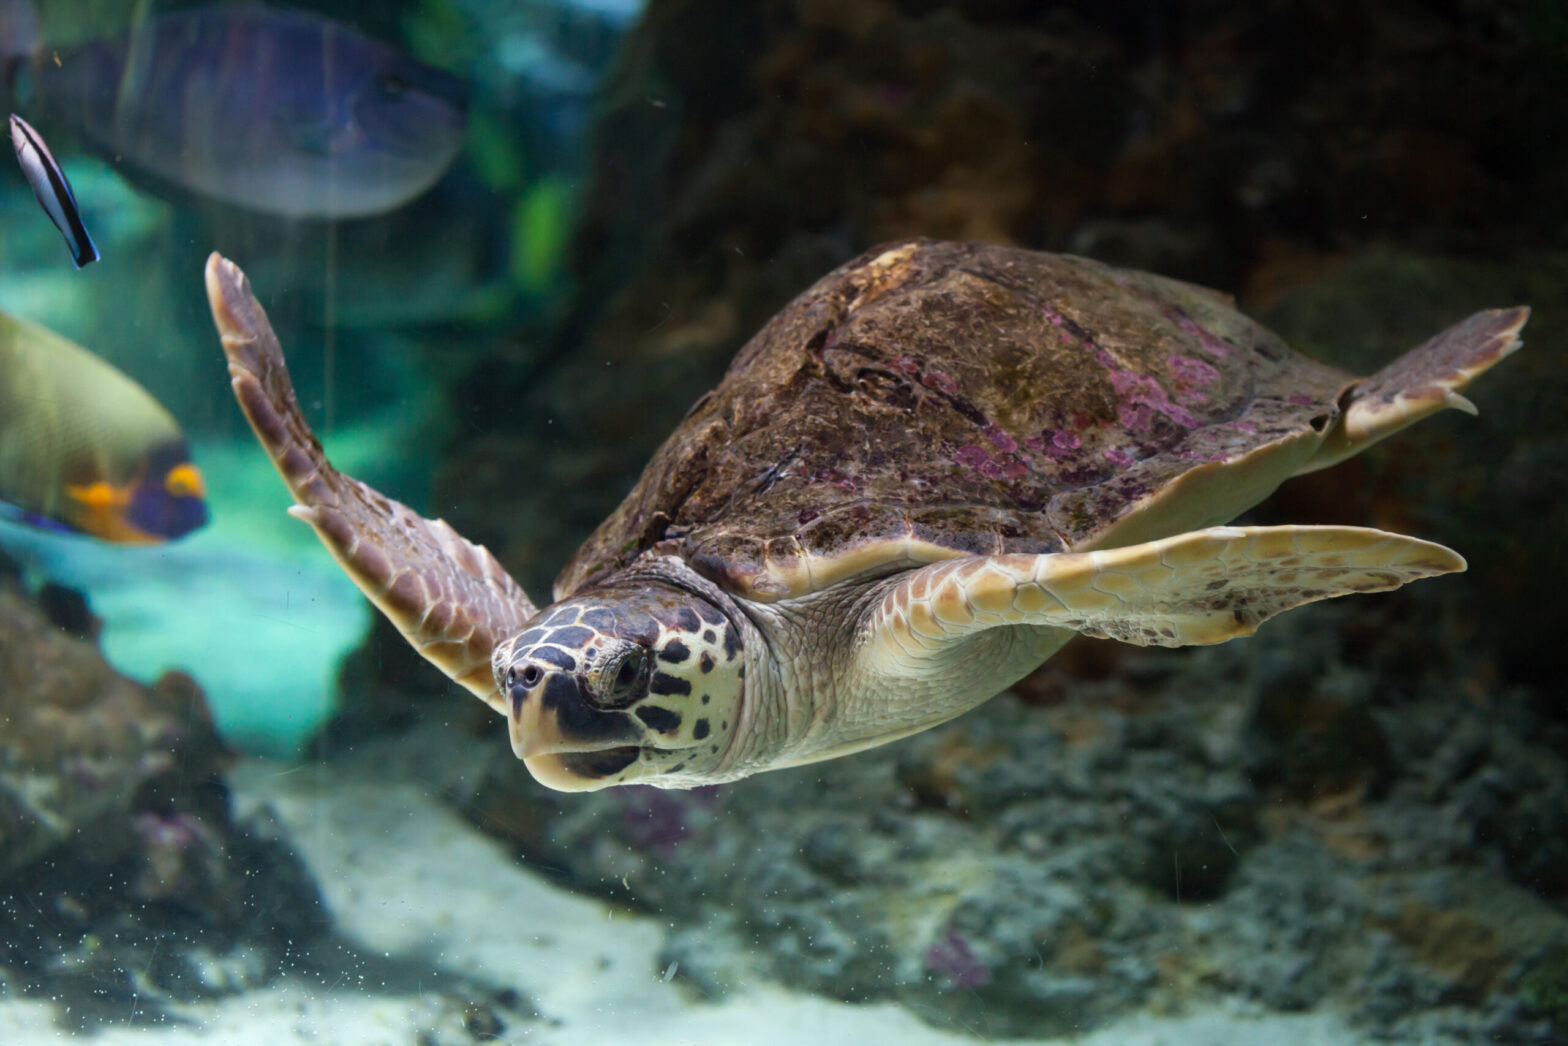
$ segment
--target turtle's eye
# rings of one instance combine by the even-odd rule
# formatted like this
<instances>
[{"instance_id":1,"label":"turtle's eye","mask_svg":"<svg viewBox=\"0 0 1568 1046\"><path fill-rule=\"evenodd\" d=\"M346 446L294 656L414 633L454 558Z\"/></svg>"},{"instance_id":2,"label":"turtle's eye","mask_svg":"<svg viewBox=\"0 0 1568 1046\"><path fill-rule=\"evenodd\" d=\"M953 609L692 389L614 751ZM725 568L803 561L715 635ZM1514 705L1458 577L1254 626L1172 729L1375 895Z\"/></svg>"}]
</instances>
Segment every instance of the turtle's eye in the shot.
<instances>
[{"instance_id":1,"label":"turtle's eye","mask_svg":"<svg viewBox=\"0 0 1568 1046\"><path fill-rule=\"evenodd\" d=\"M506 680L508 689L519 686L528 689L532 689L540 682L542 675L542 670L536 665L531 664L519 669L515 666L508 670Z\"/></svg>"},{"instance_id":2,"label":"turtle's eye","mask_svg":"<svg viewBox=\"0 0 1568 1046\"><path fill-rule=\"evenodd\" d=\"M593 703L602 708L622 708L641 698L646 690L650 664L650 656L647 650L639 645L629 644L606 660L597 670L591 672L587 681Z\"/></svg>"}]
</instances>

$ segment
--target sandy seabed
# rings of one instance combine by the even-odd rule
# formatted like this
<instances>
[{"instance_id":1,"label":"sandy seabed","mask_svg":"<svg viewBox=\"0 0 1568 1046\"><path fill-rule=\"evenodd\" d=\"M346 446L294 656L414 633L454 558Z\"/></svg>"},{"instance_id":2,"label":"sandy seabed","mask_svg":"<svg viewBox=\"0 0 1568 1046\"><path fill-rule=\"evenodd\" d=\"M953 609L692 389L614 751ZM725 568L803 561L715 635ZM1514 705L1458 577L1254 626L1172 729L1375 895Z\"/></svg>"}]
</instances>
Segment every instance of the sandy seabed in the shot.
<instances>
[{"instance_id":1,"label":"sandy seabed","mask_svg":"<svg viewBox=\"0 0 1568 1046\"><path fill-rule=\"evenodd\" d=\"M448 991L425 991L406 971L426 968L432 985L459 980L526 1001L537 1016L505 1020L496 1041L589 1046L689 1046L712 1043L949 1046L988 1039L930 1027L895 1004L850 1004L792 993L768 984L744 985L718 1002L694 1000L659 956L667 924L645 914L563 890L523 865L417 784L325 765L295 766L252 760L237 768L231 779L239 812L271 817L306 864L321 890L337 945L405 970L394 984L348 968L339 984L285 974L263 988L180 1008L166 1024L98 1022L88 1038L98 1046L170 1044L428 1046L476 1040ZM1135 1018L1072 1040L1011 1040L1099 1046L1346 1045L1362 1039L1332 1015L1279 1016L1226 1010L1193 1012L1176 1018ZM0 1001L0 1042L13 1045L60 1042L70 1038L54 1003L38 1000Z\"/></svg>"}]
</instances>

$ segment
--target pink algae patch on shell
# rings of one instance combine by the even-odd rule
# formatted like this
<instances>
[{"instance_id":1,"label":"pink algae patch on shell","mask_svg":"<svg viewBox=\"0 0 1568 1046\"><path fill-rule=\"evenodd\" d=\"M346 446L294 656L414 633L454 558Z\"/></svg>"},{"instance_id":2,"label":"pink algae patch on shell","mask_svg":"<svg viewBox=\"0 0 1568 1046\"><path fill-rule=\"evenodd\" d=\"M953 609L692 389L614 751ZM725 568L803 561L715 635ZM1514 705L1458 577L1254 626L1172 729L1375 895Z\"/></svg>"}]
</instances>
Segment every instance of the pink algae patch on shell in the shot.
<instances>
[{"instance_id":1,"label":"pink algae patch on shell","mask_svg":"<svg viewBox=\"0 0 1568 1046\"><path fill-rule=\"evenodd\" d=\"M1139 432L1147 431L1151 427L1154 413L1146 404L1125 404L1118 405L1118 419L1124 427L1132 431Z\"/></svg>"},{"instance_id":2,"label":"pink algae patch on shell","mask_svg":"<svg viewBox=\"0 0 1568 1046\"><path fill-rule=\"evenodd\" d=\"M939 370L930 370L923 373L920 361L911 355L905 354L896 359L893 364L898 370L915 377L922 385L947 395L955 395L958 390L957 382L950 376Z\"/></svg>"},{"instance_id":3,"label":"pink algae patch on shell","mask_svg":"<svg viewBox=\"0 0 1568 1046\"><path fill-rule=\"evenodd\" d=\"M1190 356L1171 356L1171 370L1179 386L1204 386L1204 384L1213 384L1220 378L1220 374L1213 364L1207 364L1199 359L1194 359Z\"/></svg>"},{"instance_id":4,"label":"pink algae patch on shell","mask_svg":"<svg viewBox=\"0 0 1568 1046\"><path fill-rule=\"evenodd\" d=\"M1059 461L1071 456L1082 447L1082 439L1077 433L1065 428L1052 432L1048 431L1049 441L1043 447L1043 451L1049 458Z\"/></svg>"},{"instance_id":5,"label":"pink algae patch on shell","mask_svg":"<svg viewBox=\"0 0 1568 1046\"><path fill-rule=\"evenodd\" d=\"M992 424L985 427L981 432L1001 453L1010 454L1017 450L1018 444L1013 437L996 425Z\"/></svg>"},{"instance_id":6,"label":"pink algae patch on shell","mask_svg":"<svg viewBox=\"0 0 1568 1046\"><path fill-rule=\"evenodd\" d=\"M1214 356L1222 358L1230 355L1232 348L1228 343L1198 323L1184 311L1175 305L1166 304L1161 309L1162 313L1184 332L1197 339L1201 347Z\"/></svg>"},{"instance_id":7,"label":"pink algae patch on shell","mask_svg":"<svg viewBox=\"0 0 1568 1046\"><path fill-rule=\"evenodd\" d=\"M1185 428L1196 428L1200 423L1187 409L1172 401L1168 393L1150 376L1122 369L1112 355L1103 348L1096 351L1096 359L1107 369L1115 394L1125 402L1118 405L1118 416L1123 426L1134 431L1146 431L1152 423L1154 413L1163 414L1173 422Z\"/></svg>"},{"instance_id":8,"label":"pink algae patch on shell","mask_svg":"<svg viewBox=\"0 0 1568 1046\"><path fill-rule=\"evenodd\" d=\"M1307 395L1298 393L1289 396L1288 400L1292 405L1304 407L1312 406L1315 402L1313 398Z\"/></svg>"},{"instance_id":9,"label":"pink algae patch on shell","mask_svg":"<svg viewBox=\"0 0 1568 1046\"><path fill-rule=\"evenodd\" d=\"M1124 467L1132 465L1135 460L1131 453L1121 447L1110 447L1104 453L1104 457L1113 464Z\"/></svg>"},{"instance_id":10,"label":"pink algae patch on shell","mask_svg":"<svg viewBox=\"0 0 1568 1046\"><path fill-rule=\"evenodd\" d=\"M1064 316L1051 308L1042 306L1040 310L1049 323L1055 327L1063 341L1070 344L1076 340L1070 329Z\"/></svg>"},{"instance_id":11,"label":"pink algae patch on shell","mask_svg":"<svg viewBox=\"0 0 1568 1046\"><path fill-rule=\"evenodd\" d=\"M958 464L974 469L987 478L995 480L1011 480L1019 478L1029 471L1029 464L1010 455L995 459L983 448L974 444L968 444L958 448L953 455Z\"/></svg>"},{"instance_id":12,"label":"pink algae patch on shell","mask_svg":"<svg viewBox=\"0 0 1568 1046\"><path fill-rule=\"evenodd\" d=\"M990 460L989 455L984 449L976 445L971 444L962 446L955 452L954 457L958 463L974 468L978 468L985 462Z\"/></svg>"}]
</instances>

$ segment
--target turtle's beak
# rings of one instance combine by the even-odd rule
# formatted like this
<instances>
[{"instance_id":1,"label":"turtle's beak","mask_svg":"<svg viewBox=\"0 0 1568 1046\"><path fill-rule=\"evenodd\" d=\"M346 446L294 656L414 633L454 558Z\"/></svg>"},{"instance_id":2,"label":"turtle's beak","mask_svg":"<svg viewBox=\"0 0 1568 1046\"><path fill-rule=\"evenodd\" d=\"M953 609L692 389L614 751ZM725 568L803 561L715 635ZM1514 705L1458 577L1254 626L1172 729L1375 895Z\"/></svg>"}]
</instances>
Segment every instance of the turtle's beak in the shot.
<instances>
[{"instance_id":1,"label":"turtle's beak","mask_svg":"<svg viewBox=\"0 0 1568 1046\"><path fill-rule=\"evenodd\" d=\"M515 756L524 761L561 750L559 732L555 725L553 717L549 717L549 734L545 732L542 702L536 695L513 706L508 717L509 736Z\"/></svg>"},{"instance_id":2,"label":"turtle's beak","mask_svg":"<svg viewBox=\"0 0 1568 1046\"><path fill-rule=\"evenodd\" d=\"M524 762L533 777L544 785L564 792L592 790L616 783L615 775L637 760L640 732L626 713L597 710L586 702L577 679L569 672L550 670L538 684L511 701L508 718L509 734L514 754Z\"/></svg>"},{"instance_id":3,"label":"turtle's beak","mask_svg":"<svg viewBox=\"0 0 1568 1046\"><path fill-rule=\"evenodd\" d=\"M529 772L538 783L554 790L566 792L581 792L599 790L621 783L611 770L609 775L592 773L595 767L594 758L601 753L564 753L536 757L523 760ZM620 764L620 769L635 761L639 750L634 747L624 750L631 760ZM619 755L621 749L606 750ZM620 760L612 759L611 766Z\"/></svg>"}]
</instances>

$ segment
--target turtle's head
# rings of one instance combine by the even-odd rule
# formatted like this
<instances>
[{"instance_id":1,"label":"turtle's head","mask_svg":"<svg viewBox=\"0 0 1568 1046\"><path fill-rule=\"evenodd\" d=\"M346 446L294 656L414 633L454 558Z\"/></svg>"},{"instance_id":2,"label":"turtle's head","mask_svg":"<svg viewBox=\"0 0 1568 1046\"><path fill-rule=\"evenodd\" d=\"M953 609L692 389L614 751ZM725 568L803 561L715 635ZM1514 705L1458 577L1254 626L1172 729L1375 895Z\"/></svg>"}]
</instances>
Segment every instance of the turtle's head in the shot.
<instances>
[{"instance_id":1,"label":"turtle's head","mask_svg":"<svg viewBox=\"0 0 1568 1046\"><path fill-rule=\"evenodd\" d=\"M529 622L525 630L496 647L492 662L496 683L507 704L512 749L541 784L564 791L594 790L616 784L640 783L666 787L690 787L715 781L739 717L745 674L741 631L714 604L685 591L652 583L617 589L603 589L549 606Z\"/></svg>"}]
</instances>

